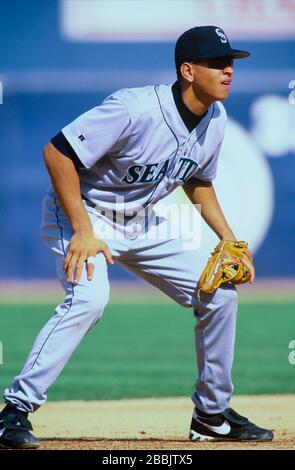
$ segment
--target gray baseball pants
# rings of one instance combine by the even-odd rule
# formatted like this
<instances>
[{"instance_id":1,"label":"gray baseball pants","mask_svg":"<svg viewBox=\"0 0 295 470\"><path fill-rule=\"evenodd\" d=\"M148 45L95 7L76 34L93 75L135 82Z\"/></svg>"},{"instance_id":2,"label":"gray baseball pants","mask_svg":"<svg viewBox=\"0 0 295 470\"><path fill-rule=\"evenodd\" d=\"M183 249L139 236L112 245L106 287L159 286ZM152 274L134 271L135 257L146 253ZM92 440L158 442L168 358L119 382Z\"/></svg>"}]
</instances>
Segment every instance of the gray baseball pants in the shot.
<instances>
[{"instance_id":1,"label":"gray baseball pants","mask_svg":"<svg viewBox=\"0 0 295 470\"><path fill-rule=\"evenodd\" d=\"M137 223L126 231L126 236L114 237L115 229L110 230L105 240L115 260L134 274L155 286L184 307L192 307L196 319L195 334L195 346L197 355L198 375L192 397L193 404L206 413L218 413L227 408L233 391L231 372L233 362L237 305L237 294L234 287L219 288L214 295L203 294L200 301L196 295L196 281L204 266L205 260L199 259L198 248L183 249L182 238L167 236L159 240L154 236L147 237L147 232L151 233L159 225L156 217L150 216L151 223L148 230L144 224ZM10 387L5 390L4 396L6 401L25 411L34 412L46 401L48 389L57 378L84 336L100 319L107 304L110 290L107 269L107 263L102 253L97 254L93 280L88 282L85 266L79 283L75 285L66 281L63 267L64 257L73 231L56 197L51 193L45 196L43 203L43 217L41 231L43 240L53 251L55 258L59 280L65 292L65 301L57 306L52 316L37 336L20 375L15 377ZM100 234L103 224L111 225L104 216L98 215L94 208L86 207L95 231ZM162 227L169 222L161 220Z\"/></svg>"}]
</instances>

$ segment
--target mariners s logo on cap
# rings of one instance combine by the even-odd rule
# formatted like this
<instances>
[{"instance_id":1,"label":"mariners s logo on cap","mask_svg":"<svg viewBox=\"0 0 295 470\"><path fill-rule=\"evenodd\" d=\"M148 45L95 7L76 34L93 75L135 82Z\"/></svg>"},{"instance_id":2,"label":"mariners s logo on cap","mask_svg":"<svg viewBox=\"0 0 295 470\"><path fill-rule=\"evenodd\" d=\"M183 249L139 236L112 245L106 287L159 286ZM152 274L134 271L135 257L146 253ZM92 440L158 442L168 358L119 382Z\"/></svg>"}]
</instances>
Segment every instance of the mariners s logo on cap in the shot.
<instances>
[{"instance_id":1,"label":"mariners s logo on cap","mask_svg":"<svg viewBox=\"0 0 295 470\"><path fill-rule=\"evenodd\" d=\"M225 34L220 28L216 28L215 31L218 36L219 36L220 40L222 43L226 43L228 42L227 38Z\"/></svg>"},{"instance_id":2,"label":"mariners s logo on cap","mask_svg":"<svg viewBox=\"0 0 295 470\"><path fill-rule=\"evenodd\" d=\"M175 46L175 62L176 68L180 67L183 62L195 62L199 60L213 58L230 56L234 59L241 59L249 56L250 52L232 48L227 36L221 28L215 25L209 25L205 26L198 26L191 28L183 33L178 39Z\"/></svg>"}]
</instances>

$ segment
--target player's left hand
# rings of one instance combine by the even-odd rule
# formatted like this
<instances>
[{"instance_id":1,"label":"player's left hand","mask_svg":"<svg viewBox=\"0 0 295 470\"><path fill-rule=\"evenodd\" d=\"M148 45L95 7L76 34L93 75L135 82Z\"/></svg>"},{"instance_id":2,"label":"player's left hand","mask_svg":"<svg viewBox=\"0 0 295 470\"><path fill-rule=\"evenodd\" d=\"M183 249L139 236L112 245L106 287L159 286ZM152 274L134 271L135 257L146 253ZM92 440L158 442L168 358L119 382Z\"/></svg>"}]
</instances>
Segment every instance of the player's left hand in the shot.
<instances>
[{"instance_id":1,"label":"player's left hand","mask_svg":"<svg viewBox=\"0 0 295 470\"><path fill-rule=\"evenodd\" d=\"M248 249L245 255L243 256L242 261L243 263L247 268L249 272L250 276L250 277L249 281L252 285L255 279L255 269L253 263L253 257L251 251ZM231 230L227 233L227 234L225 238L221 238L224 239L234 241L238 241L237 239Z\"/></svg>"},{"instance_id":2,"label":"player's left hand","mask_svg":"<svg viewBox=\"0 0 295 470\"><path fill-rule=\"evenodd\" d=\"M250 257L248 257L247 254L243 256L242 261L245 266L246 266L249 271L250 275L250 280L248 281L252 284L254 282L255 278L255 269ZM250 256L251 256L250 252L249 251Z\"/></svg>"}]
</instances>

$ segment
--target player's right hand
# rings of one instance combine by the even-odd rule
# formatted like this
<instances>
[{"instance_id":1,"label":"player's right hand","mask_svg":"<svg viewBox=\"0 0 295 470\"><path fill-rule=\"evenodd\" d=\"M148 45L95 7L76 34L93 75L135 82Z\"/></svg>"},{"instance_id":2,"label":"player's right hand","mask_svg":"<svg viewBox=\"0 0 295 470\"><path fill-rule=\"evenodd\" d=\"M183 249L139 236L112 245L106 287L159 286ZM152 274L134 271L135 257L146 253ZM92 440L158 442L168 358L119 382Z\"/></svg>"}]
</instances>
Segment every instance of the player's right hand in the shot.
<instances>
[{"instance_id":1,"label":"player's right hand","mask_svg":"<svg viewBox=\"0 0 295 470\"><path fill-rule=\"evenodd\" d=\"M109 263L114 264L111 253L106 243L101 239L95 236L92 230L75 232L71 238L67 254L65 259L63 268L66 275L67 282L71 282L72 277L75 276L73 281L76 285L79 281L87 258L91 256L95 257L97 253L102 252ZM95 267L93 263L86 264L87 272L87 278L90 282L92 280Z\"/></svg>"}]
</instances>

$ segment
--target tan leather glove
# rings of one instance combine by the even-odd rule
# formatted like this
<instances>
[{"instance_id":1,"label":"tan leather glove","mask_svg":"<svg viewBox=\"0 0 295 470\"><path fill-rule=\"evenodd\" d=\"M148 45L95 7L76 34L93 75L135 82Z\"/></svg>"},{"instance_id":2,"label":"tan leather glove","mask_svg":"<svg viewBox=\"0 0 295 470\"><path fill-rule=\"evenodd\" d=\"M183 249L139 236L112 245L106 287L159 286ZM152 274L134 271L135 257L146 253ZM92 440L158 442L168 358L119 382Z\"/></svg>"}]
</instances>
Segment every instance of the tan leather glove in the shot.
<instances>
[{"instance_id":1,"label":"tan leather glove","mask_svg":"<svg viewBox=\"0 0 295 470\"><path fill-rule=\"evenodd\" d=\"M248 244L243 241L231 241L221 240L215 248L210 257L205 268L200 276L198 290L198 296L201 291L208 293L213 293L223 284L230 282L233 284L239 284L249 282L250 278L250 271L244 263L243 259L246 255L253 265L252 255L248 249Z\"/></svg>"}]
</instances>

